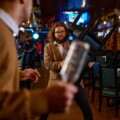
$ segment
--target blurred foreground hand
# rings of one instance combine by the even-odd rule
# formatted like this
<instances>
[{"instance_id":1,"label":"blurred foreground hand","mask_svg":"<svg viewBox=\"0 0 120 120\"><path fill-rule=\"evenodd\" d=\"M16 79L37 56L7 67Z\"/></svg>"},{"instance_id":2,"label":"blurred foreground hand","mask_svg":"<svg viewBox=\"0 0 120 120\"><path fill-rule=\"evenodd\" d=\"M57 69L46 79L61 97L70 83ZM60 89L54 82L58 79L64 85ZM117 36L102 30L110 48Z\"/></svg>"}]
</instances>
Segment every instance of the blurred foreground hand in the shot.
<instances>
[{"instance_id":1,"label":"blurred foreground hand","mask_svg":"<svg viewBox=\"0 0 120 120\"><path fill-rule=\"evenodd\" d=\"M68 112L70 109L70 107L73 101L74 97L74 96L77 92L78 91L76 87L72 84L69 84L61 82L57 82L56 84L50 87L45 91L44 90L44 94L48 102L48 111L51 112L57 113L60 112Z\"/></svg>"},{"instance_id":2,"label":"blurred foreground hand","mask_svg":"<svg viewBox=\"0 0 120 120\"><path fill-rule=\"evenodd\" d=\"M38 81L40 77L40 75L38 71L36 70L38 69L34 69L28 68L30 69L26 69L22 71L20 71L20 79L24 81L26 80L30 80L35 83L38 82Z\"/></svg>"}]
</instances>

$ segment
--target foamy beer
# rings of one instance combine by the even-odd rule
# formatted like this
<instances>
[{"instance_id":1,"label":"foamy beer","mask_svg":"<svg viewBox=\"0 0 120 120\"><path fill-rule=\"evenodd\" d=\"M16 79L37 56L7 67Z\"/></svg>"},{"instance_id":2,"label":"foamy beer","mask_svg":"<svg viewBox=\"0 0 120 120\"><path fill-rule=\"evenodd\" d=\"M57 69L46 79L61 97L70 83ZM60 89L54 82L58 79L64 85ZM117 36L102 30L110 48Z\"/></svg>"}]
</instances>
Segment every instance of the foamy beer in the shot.
<instances>
[{"instance_id":1,"label":"foamy beer","mask_svg":"<svg viewBox=\"0 0 120 120\"><path fill-rule=\"evenodd\" d=\"M73 41L70 46L69 50L66 57L62 68L60 72L60 74L62 78L63 81L66 82L73 83L77 82L77 81L79 78L81 73L84 66L84 64L86 60L87 55L90 47L88 43L84 43L76 40L77 41Z\"/></svg>"}]
</instances>

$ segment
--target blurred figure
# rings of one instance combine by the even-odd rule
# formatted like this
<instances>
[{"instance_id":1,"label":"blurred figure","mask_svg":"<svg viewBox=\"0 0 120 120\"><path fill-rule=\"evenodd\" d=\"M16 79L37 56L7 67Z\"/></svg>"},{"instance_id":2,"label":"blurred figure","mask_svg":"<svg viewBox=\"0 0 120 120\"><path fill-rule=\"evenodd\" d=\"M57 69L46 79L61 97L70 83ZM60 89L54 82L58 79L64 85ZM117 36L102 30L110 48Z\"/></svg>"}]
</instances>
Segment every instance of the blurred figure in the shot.
<instances>
[{"instance_id":1,"label":"blurred figure","mask_svg":"<svg viewBox=\"0 0 120 120\"><path fill-rule=\"evenodd\" d=\"M30 16L32 5L32 0L0 0L0 52L0 119L3 120L8 119L6 120L30 119L33 114L37 114L49 112L68 112L71 104L74 97L74 95L77 91L77 88L74 86L69 84L65 84L61 82L51 87L46 90L38 90L40 89L29 91L26 89L19 91L19 80L25 80L30 79L35 82L37 82L40 76L40 75L37 70L31 69L27 69L23 71L19 72L18 67L17 57L17 53L15 44L15 40L13 36L13 32L17 35L19 30L18 26L23 22L27 22Z\"/></svg>"},{"instance_id":2,"label":"blurred figure","mask_svg":"<svg viewBox=\"0 0 120 120\"><path fill-rule=\"evenodd\" d=\"M36 45L37 51L37 57L38 67L41 67L41 59L42 49L42 45L40 41L37 41Z\"/></svg>"},{"instance_id":3,"label":"blurred figure","mask_svg":"<svg viewBox=\"0 0 120 120\"><path fill-rule=\"evenodd\" d=\"M33 45L32 40L30 36L31 35L27 35L25 39L25 51L30 51L32 49Z\"/></svg>"},{"instance_id":4,"label":"blurred figure","mask_svg":"<svg viewBox=\"0 0 120 120\"><path fill-rule=\"evenodd\" d=\"M59 73L63 65L64 61L65 58L69 49L71 42L72 41L68 40L68 30L66 26L63 22L56 22L49 33L51 34L49 40L50 38L50 43L45 46L44 53L44 64L47 69L50 70L50 75L49 80L48 87L54 84L58 81L61 80L61 77ZM84 117L84 120L93 120L91 109L84 89L83 81L79 82L81 83L76 83L76 87L77 86L79 90L76 95L75 98L75 100L78 105L81 109ZM41 115L41 120L45 120L48 118L44 114L42 117ZM92 67L93 63L92 62L87 66Z\"/></svg>"}]
</instances>

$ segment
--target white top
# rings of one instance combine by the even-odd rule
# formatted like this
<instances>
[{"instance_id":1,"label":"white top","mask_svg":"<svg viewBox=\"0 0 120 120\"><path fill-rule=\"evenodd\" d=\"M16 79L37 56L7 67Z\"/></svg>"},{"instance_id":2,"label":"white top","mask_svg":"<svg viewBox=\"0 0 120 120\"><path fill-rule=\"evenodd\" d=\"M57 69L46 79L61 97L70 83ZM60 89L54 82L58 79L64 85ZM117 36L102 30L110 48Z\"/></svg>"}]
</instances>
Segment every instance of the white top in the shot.
<instances>
[{"instance_id":1,"label":"white top","mask_svg":"<svg viewBox=\"0 0 120 120\"><path fill-rule=\"evenodd\" d=\"M60 44L58 44L55 40L54 45L58 45L58 49L59 49L61 55L63 55L64 51L64 47Z\"/></svg>"},{"instance_id":2,"label":"white top","mask_svg":"<svg viewBox=\"0 0 120 120\"><path fill-rule=\"evenodd\" d=\"M17 24L13 18L6 12L2 9L0 9L0 19L10 28L13 32L14 33L17 35L18 35L19 29L18 25Z\"/></svg>"}]
</instances>

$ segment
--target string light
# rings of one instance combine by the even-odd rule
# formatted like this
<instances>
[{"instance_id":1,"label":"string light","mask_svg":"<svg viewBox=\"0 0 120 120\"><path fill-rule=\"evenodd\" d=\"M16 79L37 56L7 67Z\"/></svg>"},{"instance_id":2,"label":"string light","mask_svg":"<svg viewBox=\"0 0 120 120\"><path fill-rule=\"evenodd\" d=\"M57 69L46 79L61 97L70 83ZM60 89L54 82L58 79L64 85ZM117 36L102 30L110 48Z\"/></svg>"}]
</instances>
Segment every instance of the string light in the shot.
<instances>
[{"instance_id":1,"label":"string light","mask_svg":"<svg viewBox=\"0 0 120 120\"><path fill-rule=\"evenodd\" d=\"M32 24L30 24L30 27L32 27Z\"/></svg>"},{"instance_id":2,"label":"string light","mask_svg":"<svg viewBox=\"0 0 120 120\"><path fill-rule=\"evenodd\" d=\"M83 0L82 3L82 7L85 7L86 3L86 0Z\"/></svg>"},{"instance_id":3,"label":"string light","mask_svg":"<svg viewBox=\"0 0 120 120\"><path fill-rule=\"evenodd\" d=\"M28 19L27 23L29 24L30 22Z\"/></svg>"},{"instance_id":4,"label":"string light","mask_svg":"<svg viewBox=\"0 0 120 120\"><path fill-rule=\"evenodd\" d=\"M25 31L24 27L20 27L20 30L24 32Z\"/></svg>"},{"instance_id":5,"label":"string light","mask_svg":"<svg viewBox=\"0 0 120 120\"><path fill-rule=\"evenodd\" d=\"M105 26L107 22L104 20L103 23Z\"/></svg>"}]
</instances>

